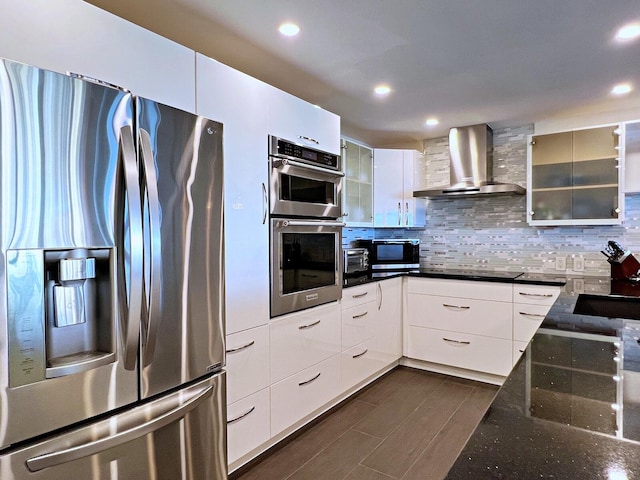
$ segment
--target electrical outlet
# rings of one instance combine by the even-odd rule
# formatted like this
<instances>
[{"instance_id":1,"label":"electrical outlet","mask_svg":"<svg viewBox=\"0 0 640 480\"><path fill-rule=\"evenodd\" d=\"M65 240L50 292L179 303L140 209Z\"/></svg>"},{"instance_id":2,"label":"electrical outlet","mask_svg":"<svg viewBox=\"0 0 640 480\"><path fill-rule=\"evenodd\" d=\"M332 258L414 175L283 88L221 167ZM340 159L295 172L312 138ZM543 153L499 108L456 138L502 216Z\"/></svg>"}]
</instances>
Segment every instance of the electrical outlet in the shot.
<instances>
[{"instance_id":1,"label":"electrical outlet","mask_svg":"<svg viewBox=\"0 0 640 480\"><path fill-rule=\"evenodd\" d=\"M584 270L585 265L584 258L582 255L577 255L573 257L573 271L578 272L583 272Z\"/></svg>"},{"instance_id":2,"label":"electrical outlet","mask_svg":"<svg viewBox=\"0 0 640 480\"><path fill-rule=\"evenodd\" d=\"M566 258L563 256L557 256L555 259L555 269L558 271L566 271Z\"/></svg>"}]
</instances>

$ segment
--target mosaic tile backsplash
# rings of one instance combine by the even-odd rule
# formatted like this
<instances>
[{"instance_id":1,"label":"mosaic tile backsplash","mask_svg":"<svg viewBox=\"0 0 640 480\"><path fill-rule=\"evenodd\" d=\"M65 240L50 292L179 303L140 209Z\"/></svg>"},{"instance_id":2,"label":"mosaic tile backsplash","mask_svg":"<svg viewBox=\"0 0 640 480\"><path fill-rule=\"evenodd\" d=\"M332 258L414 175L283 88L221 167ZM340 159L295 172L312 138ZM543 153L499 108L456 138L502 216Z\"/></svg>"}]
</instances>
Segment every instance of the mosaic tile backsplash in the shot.
<instances>
[{"instance_id":1,"label":"mosaic tile backsplash","mask_svg":"<svg viewBox=\"0 0 640 480\"><path fill-rule=\"evenodd\" d=\"M404 237L421 239L421 265L425 267L503 270L556 274L561 273L583 275L609 275L610 267L601 251L609 240L615 240L640 258L640 194L626 196L625 206L626 210L624 224L615 226L533 227L526 223L526 197L503 197L440 199L428 199L426 225L426 230L345 229L343 244L348 246L354 238L375 238ZM496 181L517 183L526 187L526 136L533 133L533 124L510 128L494 129L494 175ZM427 183L431 186L449 184L448 137L424 141L427 160ZM574 272L574 259L580 255L584 261L584 271ZM561 271L556 269L556 257L564 257L567 269Z\"/></svg>"}]
</instances>

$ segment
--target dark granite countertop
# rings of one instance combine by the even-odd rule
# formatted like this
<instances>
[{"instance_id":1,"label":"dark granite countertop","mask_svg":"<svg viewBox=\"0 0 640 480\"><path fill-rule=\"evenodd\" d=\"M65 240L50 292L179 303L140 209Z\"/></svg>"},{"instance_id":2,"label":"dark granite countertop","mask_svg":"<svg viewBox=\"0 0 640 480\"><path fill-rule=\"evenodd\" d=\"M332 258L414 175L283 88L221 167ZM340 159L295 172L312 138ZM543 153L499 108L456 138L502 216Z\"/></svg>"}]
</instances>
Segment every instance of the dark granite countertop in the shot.
<instances>
[{"instance_id":1,"label":"dark granite countertop","mask_svg":"<svg viewBox=\"0 0 640 480\"><path fill-rule=\"evenodd\" d=\"M640 479L640 321L573 313L581 294L597 299L625 299L631 303L631 311L640 311L640 283L610 281L607 277L570 278L521 358L499 391L487 413L473 434L448 474L447 479L525 479L542 478L565 479Z\"/></svg>"}]
</instances>

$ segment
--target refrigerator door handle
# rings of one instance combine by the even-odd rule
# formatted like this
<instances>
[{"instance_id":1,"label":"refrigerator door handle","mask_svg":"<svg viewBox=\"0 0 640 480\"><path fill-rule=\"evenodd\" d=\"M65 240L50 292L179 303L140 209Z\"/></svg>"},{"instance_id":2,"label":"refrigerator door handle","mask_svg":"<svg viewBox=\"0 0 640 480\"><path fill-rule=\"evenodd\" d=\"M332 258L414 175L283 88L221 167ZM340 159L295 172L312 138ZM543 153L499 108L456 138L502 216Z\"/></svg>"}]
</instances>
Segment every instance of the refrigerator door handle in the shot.
<instances>
[{"instance_id":1,"label":"refrigerator door handle","mask_svg":"<svg viewBox=\"0 0 640 480\"><path fill-rule=\"evenodd\" d=\"M122 164L127 204L129 228L129 274L130 278L129 291L127 292L124 278L126 271L124 264L119 265L123 281L118 281L119 287L119 302L124 323L125 337L124 367L128 370L134 370L136 364L139 338L140 320L142 312L143 284L143 254L142 213L140 195L139 179L133 133L131 126L125 126L121 128L120 143L120 156ZM121 223L117 223L117 229L121 229L120 239L124 242L124 217ZM124 261L125 249L123 244L119 256ZM124 216L124 204L119 208ZM128 310L124 305L128 302Z\"/></svg>"},{"instance_id":2,"label":"refrigerator door handle","mask_svg":"<svg viewBox=\"0 0 640 480\"><path fill-rule=\"evenodd\" d=\"M150 272L148 290L149 294L148 301L148 306L144 320L142 342L142 365L147 366L152 362L156 344L160 307L161 263L162 259L161 252L160 207L158 192L158 185L151 141L149 133L143 129L139 129L140 151L144 185L148 201L149 231L149 251L146 256L150 259Z\"/></svg>"},{"instance_id":3,"label":"refrigerator door handle","mask_svg":"<svg viewBox=\"0 0 640 480\"><path fill-rule=\"evenodd\" d=\"M30 458L26 462L29 471L35 472L83 458L118 446L146 435L183 418L187 413L196 408L213 395L214 386L209 386L199 390L194 396L185 403L149 421L123 431L114 435L106 436L98 440Z\"/></svg>"}]
</instances>

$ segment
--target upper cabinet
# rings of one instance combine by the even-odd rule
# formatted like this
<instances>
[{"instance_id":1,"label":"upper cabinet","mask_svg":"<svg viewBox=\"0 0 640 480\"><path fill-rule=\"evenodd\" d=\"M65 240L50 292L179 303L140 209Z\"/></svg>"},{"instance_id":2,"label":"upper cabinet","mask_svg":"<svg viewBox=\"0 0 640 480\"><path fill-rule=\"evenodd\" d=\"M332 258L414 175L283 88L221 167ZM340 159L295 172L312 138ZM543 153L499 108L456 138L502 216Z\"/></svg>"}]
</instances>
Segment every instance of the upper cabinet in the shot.
<instances>
[{"instance_id":1,"label":"upper cabinet","mask_svg":"<svg viewBox=\"0 0 640 480\"><path fill-rule=\"evenodd\" d=\"M625 177L625 193L640 193L640 122L633 123L628 123L624 125L624 155Z\"/></svg>"},{"instance_id":2,"label":"upper cabinet","mask_svg":"<svg viewBox=\"0 0 640 480\"><path fill-rule=\"evenodd\" d=\"M343 180L342 193L343 220L348 226L361 227L373 227L373 150L343 138L342 143L342 160L345 176Z\"/></svg>"},{"instance_id":3,"label":"upper cabinet","mask_svg":"<svg viewBox=\"0 0 640 480\"><path fill-rule=\"evenodd\" d=\"M413 191L421 187L425 169L425 156L420 152L413 150L387 149L374 149L374 226L403 228L408 227L424 227L426 220L426 200L421 198L413 198Z\"/></svg>"},{"instance_id":4,"label":"upper cabinet","mask_svg":"<svg viewBox=\"0 0 640 480\"><path fill-rule=\"evenodd\" d=\"M71 72L91 77L129 89L135 94L190 112L195 112L195 52L183 46L80 0L32 0L25 2L0 2L0 56L6 58L61 73Z\"/></svg>"},{"instance_id":5,"label":"upper cabinet","mask_svg":"<svg viewBox=\"0 0 640 480\"><path fill-rule=\"evenodd\" d=\"M269 134L294 142L335 154L340 154L340 117L315 105L309 103L288 93L273 87L269 87L266 99L268 107L268 120Z\"/></svg>"},{"instance_id":6,"label":"upper cabinet","mask_svg":"<svg viewBox=\"0 0 640 480\"><path fill-rule=\"evenodd\" d=\"M618 168L621 162L620 145L620 129L619 125L601 127L542 135L533 135L529 137L528 152L528 187L527 194L528 222L532 225L555 225L618 224L622 221L624 204L620 190L622 169Z\"/></svg>"}]
</instances>

